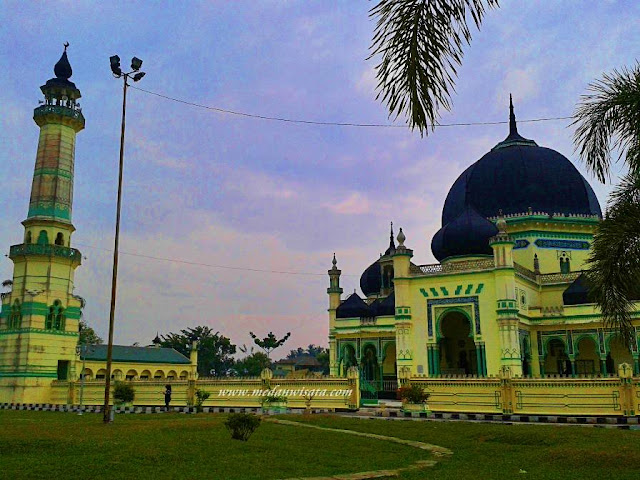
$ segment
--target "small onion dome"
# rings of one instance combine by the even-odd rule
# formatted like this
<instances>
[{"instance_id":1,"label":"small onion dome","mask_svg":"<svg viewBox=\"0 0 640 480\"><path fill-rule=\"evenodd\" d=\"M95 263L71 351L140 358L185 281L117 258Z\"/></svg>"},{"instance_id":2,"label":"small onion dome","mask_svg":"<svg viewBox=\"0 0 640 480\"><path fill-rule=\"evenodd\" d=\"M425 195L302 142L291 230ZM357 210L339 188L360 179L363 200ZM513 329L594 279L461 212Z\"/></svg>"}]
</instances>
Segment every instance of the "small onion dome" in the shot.
<instances>
[{"instance_id":1,"label":"small onion dome","mask_svg":"<svg viewBox=\"0 0 640 480\"><path fill-rule=\"evenodd\" d=\"M336 310L336 318L342 318L369 317L373 316L369 306L355 293L348 297L345 301L340 304Z\"/></svg>"},{"instance_id":2,"label":"small onion dome","mask_svg":"<svg viewBox=\"0 0 640 480\"><path fill-rule=\"evenodd\" d=\"M378 317L379 316L395 316L395 294L393 291L390 295L385 298L381 299L376 299L369 307L372 313L372 316Z\"/></svg>"},{"instance_id":3,"label":"small onion dome","mask_svg":"<svg viewBox=\"0 0 640 480\"><path fill-rule=\"evenodd\" d=\"M360 281L360 287L365 296L369 296L374 294L378 294L380 291L382 283L382 277L381 268L379 262L375 261L365 270L361 276Z\"/></svg>"},{"instance_id":4,"label":"small onion dome","mask_svg":"<svg viewBox=\"0 0 640 480\"><path fill-rule=\"evenodd\" d=\"M492 255L493 251L489 245L489 239L497 234L498 230L495 225L480 214L472 206L467 206L458 217L451 222L442 227L434 236L432 240L431 247L434 256L440 261L449 257L458 256L485 255Z\"/></svg>"},{"instance_id":5,"label":"small onion dome","mask_svg":"<svg viewBox=\"0 0 640 480\"><path fill-rule=\"evenodd\" d=\"M58 79L68 80L72 75L72 69L67 56L66 49L65 45L65 50L62 55L58 62L54 65L54 73Z\"/></svg>"}]
</instances>

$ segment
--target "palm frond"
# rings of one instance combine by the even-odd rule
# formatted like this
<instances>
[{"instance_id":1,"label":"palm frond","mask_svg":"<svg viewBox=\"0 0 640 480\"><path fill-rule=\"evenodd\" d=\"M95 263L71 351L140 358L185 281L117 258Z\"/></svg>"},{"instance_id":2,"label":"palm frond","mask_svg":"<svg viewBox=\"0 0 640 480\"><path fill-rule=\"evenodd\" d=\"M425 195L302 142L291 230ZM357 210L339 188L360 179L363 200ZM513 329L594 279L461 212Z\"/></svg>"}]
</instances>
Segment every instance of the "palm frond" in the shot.
<instances>
[{"instance_id":1,"label":"palm frond","mask_svg":"<svg viewBox=\"0 0 640 480\"><path fill-rule=\"evenodd\" d=\"M582 96L574 114L574 120L572 124L577 126L574 136L574 145L580 156L602 183L608 179L611 165L611 149L619 149L621 157L626 151L625 160L631 172L640 172L640 62L631 69L624 68L620 71L616 70L609 74L605 73L602 78L590 84L588 89L591 93Z\"/></svg>"},{"instance_id":2,"label":"palm frond","mask_svg":"<svg viewBox=\"0 0 640 480\"><path fill-rule=\"evenodd\" d=\"M377 97L387 104L390 118L405 115L411 128L418 128L422 135L434 128L440 107L450 110L450 96L455 87L456 68L461 65L463 43L470 44L471 33L468 23L469 15L478 29L488 8L498 7L498 0L381 0L370 11L370 16L377 18L369 59L380 54L381 60L377 67Z\"/></svg>"},{"instance_id":3,"label":"palm frond","mask_svg":"<svg viewBox=\"0 0 640 480\"><path fill-rule=\"evenodd\" d=\"M629 347L635 340L635 330L631 323L631 316L634 300L640 300L640 177L634 174L628 174L612 194L606 218L601 222L593 241L591 253L588 262L590 266L587 276L591 285L591 296L601 309L605 326L615 329Z\"/></svg>"}]
</instances>

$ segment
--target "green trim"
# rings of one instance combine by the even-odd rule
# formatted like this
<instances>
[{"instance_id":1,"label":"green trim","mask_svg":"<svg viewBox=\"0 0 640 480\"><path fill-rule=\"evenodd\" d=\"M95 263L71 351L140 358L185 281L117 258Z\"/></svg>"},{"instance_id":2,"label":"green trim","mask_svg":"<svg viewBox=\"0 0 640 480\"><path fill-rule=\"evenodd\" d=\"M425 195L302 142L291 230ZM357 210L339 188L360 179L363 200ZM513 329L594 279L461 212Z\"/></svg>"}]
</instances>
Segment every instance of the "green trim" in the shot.
<instances>
[{"instance_id":1,"label":"green trim","mask_svg":"<svg viewBox=\"0 0 640 480\"><path fill-rule=\"evenodd\" d=\"M496 241L494 242L490 242L489 246L502 245L513 245L516 243L513 241Z\"/></svg>"},{"instance_id":2,"label":"green trim","mask_svg":"<svg viewBox=\"0 0 640 480\"><path fill-rule=\"evenodd\" d=\"M34 255L38 256L59 257L72 260L79 264L81 263L82 255L80 251L76 249L58 245L44 244L46 245L36 244L17 244L10 247L9 257L12 259L18 256L25 256Z\"/></svg>"},{"instance_id":3,"label":"green trim","mask_svg":"<svg viewBox=\"0 0 640 480\"><path fill-rule=\"evenodd\" d=\"M420 288L420 291L425 298L428 298L428 294L424 288Z\"/></svg>"},{"instance_id":4,"label":"green trim","mask_svg":"<svg viewBox=\"0 0 640 480\"><path fill-rule=\"evenodd\" d=\"M57 372L51 373L24 372L8 372L6 373L0 372L0 378L6 377L13 377L11 378L20 377L34 377L53 378L57 378Z\"/></svg>"},{"instance_id":5,"label":"green trim","mask_svg":"<svg viewBox=\"0 0 640 480\"><path fill-rule=\"evenodd\" d=\"M481 293L483 289L484 285L483 283L479 283L477 288L475 292L476 295Z\"/></svg>"},{"instance_id":6,"label":"green trim","mask_svg":"<svg viewBox=\"0 0 640 480\"><path fill-rule=\"evenodd\" d=\"M530 231L517 232L509 235L515 239L523 239L529 237L541 236L549 238L565 239L574 240L592 240L594 235L592 234L575 234L555 232L551 232L536 230L528 230Z\"/></svg>"},{"instance_id":7,"label":"green trim","mask_svg":"<svg viewBox=\"0 0 640 480\"><path fill-rule=\"evenodd\" d=\"M78 337L80 333L76 332L72 332L56 330L42 329L30 327L25 328L15 329L10 329L0 330L0 336L5 335L9 335L14 334L18 335L23 334L43 334L65 336L73 336Z\"/></svg>"},{"instance_id":8,"label":"green trim","mask_svg":"<svg viewBox=\"0 0 640 480\"><path fill-rule=\"evenodd\" d=\"M394 316L396 320L410 319L413 317L409 314L398 314Z\"/></svg>"},{"instance_id":9,"label":"green trim","mask_svg":"<svg viewBox=\"0 0 640 480\"><path fill-rule=\"evenodd\" d=\"M434 297L438 297L439 295L436 289L437 288L431 287L429 289L431 293Z\"/></svg>"},{"instance_id":10,"label":"green trim","mask_svg":"<svg viewBox=\"0 0 640 480\"><path fill-rule=\"evenodd\" d=\"M66 170L53 168L46 168L36 168L34 171L34 177L40 175L51 175L63 177L70 179L73 179L73 176L72 172Z\"/></svg>"},{"instance_id":11,"label":"green trim","mask_svg":"<svg viewBox=\"0 0 640 480\"><path fill-rule=\"evenodd\" d=\"M455 290L454 295L460 295L462 289L462 285L458 285Z\"/></svg>"},{"instance_id":12,"label":"green trim","mask_svg":"<svg viewBox=\"0 0 640 480\"><path fill-rule=\"evenodd\" d=\"M550 217L547 215L529 215L524 217L506 219L508 224L514 224L525 223L533 221L544 221L545 223L566 224L591 224L596 225L600 223L600 218L580 217Z\"/></svg>"},{"instance_id":13,"label":"green trim","mask_svg":"<svg viewBox=\"0 0 640 480\"><path fill-rule=\"evenodd\" d=\"M34 205L30 205L27 218L40 217L48 217L56 219L71 221L71 207L66 205L60 205L57 201L56 203L50 202L41 202Z\"/></svg>"},{"instance_id":14,"label":"green trim","mask_svg":"<svg viewBox=\"0 0 640 480\"><path fill-rule=\"evenodd\" d=\"M444 296L448 296L449 294L448 290L445 288L447 287L441 286L440 289L442 292Z\"/></svg>"}]
</instances>

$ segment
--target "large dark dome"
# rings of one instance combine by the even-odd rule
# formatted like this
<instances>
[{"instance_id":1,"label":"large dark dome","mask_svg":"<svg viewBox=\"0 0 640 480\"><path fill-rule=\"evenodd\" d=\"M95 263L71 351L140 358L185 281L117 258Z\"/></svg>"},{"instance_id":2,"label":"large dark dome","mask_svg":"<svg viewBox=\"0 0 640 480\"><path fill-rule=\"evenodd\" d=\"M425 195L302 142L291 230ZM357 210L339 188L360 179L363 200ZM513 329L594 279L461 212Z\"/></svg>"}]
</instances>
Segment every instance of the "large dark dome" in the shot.
<instances>
[{"instance_id":1,"label":"large dark dome","mask_svg":"<svg viewBox=\"0 0 640 480\"><path fill-rule=\"evenodd\" d=\"M442 217L442 226L447 225L461 214L467 205L471 206L485 217L493 217L498 215L500 208L505 214L526 213L530 206L534 212L593 215L601 216L601 210L594 192L586 180L569 160L557 151L537 145L534 141L523 138L517 133L515 118L512 112L509 136L462 173L452 186L445 201Z\"/></svg>"},{"instance_id":2,"label":"large dark dome","mask_svg":"<svg viewBox=\"0 0 640 480\"><path fill-rule=\"evenodd\" d=\"M535 141L524 138L518 134L513 107L510 101L510 131L508 137L463 172L454 183L446 198L442 215L442 227L432 239L432 253L439 260L457 256L492 254L488 239L498 231L487 218L498 216L501 210L503 215L525 213L529 210L551 214L573 214L602 216L599 204L594 192L586 180L569 160L555 150L538 146Z\"/></svg>"}]
</instances>

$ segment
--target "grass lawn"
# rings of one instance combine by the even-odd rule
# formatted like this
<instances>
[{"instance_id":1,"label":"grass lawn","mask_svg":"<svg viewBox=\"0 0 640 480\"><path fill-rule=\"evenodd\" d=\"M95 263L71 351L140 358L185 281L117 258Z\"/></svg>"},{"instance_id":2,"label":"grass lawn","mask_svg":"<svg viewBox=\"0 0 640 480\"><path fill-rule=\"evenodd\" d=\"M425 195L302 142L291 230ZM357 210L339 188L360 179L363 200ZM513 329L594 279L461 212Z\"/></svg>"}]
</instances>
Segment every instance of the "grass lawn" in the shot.
<instances>
[{"instance_id":1,"label":"grass lawn","mask_svg":"<svg viewBox=\"0 0 640 480\"><path fill-rule=\"evenodd\" d=\"M430 478L441 480L457 479L482 480L520 478L524 480L542 479L603 480L640 479L640 431L609 429L575 426L537 425L510 425L464 422L441 422L391 421L314 416L299 420L318 425L388 435L435 444L453 450L453 455L440 461L433 468L419 472L407 472L401 478L408 480ZM528 472L520 474L521 469Z\"/></svg>"},{"instance_id":2,"label":"grass lawn","mask_svg":"<svg viewBox=\"0 0 640 480\"><path fill-rule=\"evenodd\" d=\"M264 422L248 442L233 441L224 427L224 415L205 414L117 415L115 424L103 426L101 414L78 416L71 413L14 411L0 410L0 478L23 479L29 478L76 479L124 478L265 479L328 475L408 466L418 460L435 459L429 452L402 445L340 433ZM430 443L449 448L454 452L452 456L439 457L437 466L419 471L404 472L402 478L406 480L427 478L480 480L513 478L534 479L640 479L640 432L594 428L535 425L499 425L476 423L363 420L329 416L295 416L280 417L328 427L374 433Z\"/></svg>"},{"instance_id":3,"label":"grass lawn","mask_svg":"<svg viewBox=\"0 0 640 480\"><path fill-rule=\"evenodd\" d=\"M72 413L0 410L0 479L109 479L132 478L175 479L272 479L302 476L317 476L371 470L405 467L417 460L433 458L430 453L407 446L331 432L264 422L247 442L232 440L224 425L225 415L204 414L118 415L112 425L103 425L100 414L77 415ZM302 416L286 417L295 420Z\"/></svg>"}]
</instances>

